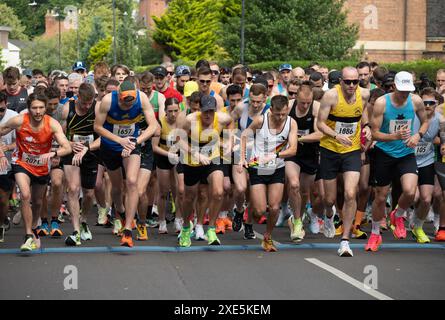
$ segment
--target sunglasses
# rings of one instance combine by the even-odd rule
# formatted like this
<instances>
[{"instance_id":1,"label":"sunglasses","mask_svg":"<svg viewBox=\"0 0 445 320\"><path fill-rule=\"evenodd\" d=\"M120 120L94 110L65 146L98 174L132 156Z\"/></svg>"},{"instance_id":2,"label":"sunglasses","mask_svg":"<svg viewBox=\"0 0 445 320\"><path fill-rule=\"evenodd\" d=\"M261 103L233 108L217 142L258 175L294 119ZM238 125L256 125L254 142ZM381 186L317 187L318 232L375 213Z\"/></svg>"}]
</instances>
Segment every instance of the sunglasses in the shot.
<instances>
[{"instance_id":1,"label":"sunglasses","mask_svg":"<svg viewBox=\"0 0 445 320\"><path fill-rule=\"evenodd\" d=\"M358 79L351 80L347 80L343 79L342 81L347 85L352 85L350 84L356 85L360 82L359 81Z\"/></svg>"},{"instance_id":2,"label":"sunglasses","mask_svg":"<svg viewBox=\"0 0 445 320\"><path fill-rule=\"evenodd\" d=\"M0 112L5 112L6 110L6 108L0 108Z\"/></svg>"},{"instance_id":3,"label":"sunglasses","mask_svg":"<svg viewBox=\"0 0 445 320\"><path fill-rule=\"evenodd\" d=\"M202 84L210 84L211 82L211 80L201 80L200 78L199 82Z\"/></svg>"},{"instance_id":4,"label":"sunglasses","mask_svg":"<svg viewBox=\"0 0 445 320\"><path fill-rule=\"evenodd\" d=\"M212 74L215 75L219 75L219 71L217 70L212 70Z\"/></svg>"},{"instance_id":5,"label":"sunglasses","mask_svg":"<svg viewBox=\"0 0 445 320\"><path fill-rule=\"evenodd\" d=\"M167 72L168 75L172 76L174 73L175 72Z\"/></svg>"},{"instance_id":6,"label":"sunglasses","mask_svg":"<svg viewBox=\"0 0 445 320\"><path fill-rule=\"evenodd\" d=\"M250 82L253 80L253 77L247 77L247 81Z\"/></svg>"},{"instance_id":7,"label":"sunglasses","mask_svg":"<svg viewBox=\"0 0 445 320\"><path fill-rule=\"evenodd\" d=\"M424 106L426 106L431 107L436 105L437 103L437 101L433 100L425 100L424 102L423 100Z\"/></svg>"},{"instance_id":8,"label":"sunglasses","mask_svg":"<svg viewBox=\"0 0 445 320\"><path fill-rule=\"evenodd\" d=\"M299 93L297 92L288 91L289 96L297 95Z\"/></svg>"}]
</instances>

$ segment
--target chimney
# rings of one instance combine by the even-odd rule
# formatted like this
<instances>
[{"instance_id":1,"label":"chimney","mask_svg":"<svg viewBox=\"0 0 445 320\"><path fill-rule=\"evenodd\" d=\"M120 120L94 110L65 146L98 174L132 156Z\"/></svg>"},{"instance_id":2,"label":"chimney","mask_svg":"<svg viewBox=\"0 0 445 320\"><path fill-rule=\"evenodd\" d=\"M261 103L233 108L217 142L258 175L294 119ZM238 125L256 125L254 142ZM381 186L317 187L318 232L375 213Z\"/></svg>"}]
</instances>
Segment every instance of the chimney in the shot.
<instances>
[{"instance_id":1,"label":"chimney","mask_svg":"<svg viewBox=\"0 0 445 320\"><path fill-rule=\"evenodd\" d=\"M5 26L0 26L0 48L4 49L8 49L9 35L9 34L12 30L12 28Z\"/></svg>"}]
</instances>

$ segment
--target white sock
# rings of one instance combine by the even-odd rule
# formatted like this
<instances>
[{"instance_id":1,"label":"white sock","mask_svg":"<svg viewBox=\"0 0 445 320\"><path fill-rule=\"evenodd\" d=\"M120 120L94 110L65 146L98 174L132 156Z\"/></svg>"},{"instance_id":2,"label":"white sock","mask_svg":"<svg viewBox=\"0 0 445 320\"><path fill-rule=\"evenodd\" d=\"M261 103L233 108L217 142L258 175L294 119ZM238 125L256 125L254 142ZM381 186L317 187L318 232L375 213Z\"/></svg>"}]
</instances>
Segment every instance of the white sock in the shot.
<instances>
[{"instance_id":1,"label":"white sock","mask_svg":"<svg viewBox=\"0 0 445 320\"><path fill-rule=\"evenodd\" d=\"M405 215L406 210L401 208L398 206L396 211L395 216L399 218L400 217L404 217Z\"/></svg>"},{"instance_id":2,"label":"white sock","mask_svg":"<svg viewBox=\"0 0 445 320\"><path fill-rule=\"evenodd\" d=\"M371 231L373 234L380 235L380 221L374 221L373 219L372 224L372 231Z\"/></svg>"},{"instance_id":3,"label":"white sock","mask_svg":"<svg viewBox=\"0 0 445 320\"><path fill-rule=\"evenodd\" d=\"M226 211L221 211L219 214L219 218L221 218L222 219L227 217L228 212Z\"/></svg>"}]
</instances>

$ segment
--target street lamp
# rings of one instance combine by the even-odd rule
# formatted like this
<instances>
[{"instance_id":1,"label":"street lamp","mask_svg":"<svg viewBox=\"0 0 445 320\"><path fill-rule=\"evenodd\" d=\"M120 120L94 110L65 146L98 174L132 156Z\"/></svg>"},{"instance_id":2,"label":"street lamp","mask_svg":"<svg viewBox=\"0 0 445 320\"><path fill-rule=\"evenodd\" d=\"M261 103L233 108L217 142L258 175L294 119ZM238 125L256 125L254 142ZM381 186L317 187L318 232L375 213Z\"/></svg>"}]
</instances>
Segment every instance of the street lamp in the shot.
<instances>
[{"instance_id":1,"label":"street lamp","mask_svg":"<svg viewBox=\"0 0 445 320\"><path fill-rule=\"evenodd\" d=\"M34 7L38 5L34 0L32 3L28 3L29 6Z\"/></svg>"},{"instance_id":2,"label":"street lamp","mask_svg":"<svg viewBox=\"0 0 445 320\"><path fill-rule=\"evenodd\" d=\"M244 64L244 53L245 41L244 37L245 29L244 23L245 17L245 0L242 0L242 8L241 27L241 37L240 56L240 63L243 64Z\"/></svg>"},{"instance_id":3,"label":"street lamp","mask_svg":"<svg viewBox=\"0 0 445 320\"><path fill-rule=\"evenodd\" d=\"M115 0L112 0L113 18L113 60L115 65L117 63L116 54L116 16L115 9L116 5L115 4Z\"/></svg>"}]
</instances>

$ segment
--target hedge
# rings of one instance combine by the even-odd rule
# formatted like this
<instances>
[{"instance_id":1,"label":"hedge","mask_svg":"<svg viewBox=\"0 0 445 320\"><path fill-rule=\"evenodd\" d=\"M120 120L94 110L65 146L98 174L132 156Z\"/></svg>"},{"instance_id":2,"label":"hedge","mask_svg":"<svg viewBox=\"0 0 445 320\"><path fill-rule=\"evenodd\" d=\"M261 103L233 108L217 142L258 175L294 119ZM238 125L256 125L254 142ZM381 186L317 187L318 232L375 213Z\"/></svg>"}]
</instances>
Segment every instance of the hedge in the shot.
<instances>
[{"instance_id":1,"label":"hedge","mask_svg":"<svg viewBox=\"0 0 445 320\"><path fill-rule=\"evenodd\" d=\"M445 62L439 60L431 59L429 60L420 60L396 63L382 63L381 65L386 67L390 70L399 71L405 70L406 71L414 71L418 78L422 73L426 73L428 75L429 79L435 81L436 75L436 71L441 68L445 68ZM300 61L297 60L293 61L275 61L263 62L249 65L252 69L267 70L278 69L279 65L286 63L290 63L294 68L298 66L305 67L309 66L312 61ZM359 62L355 61L317 61L322 65L328 67L328 69L336 69L340 70L346 66L354 66ZM150 66L142 66L134 68L136 72L140 72L154 68L157 65L152 65Z\"/></svg>"}]
</instances>

